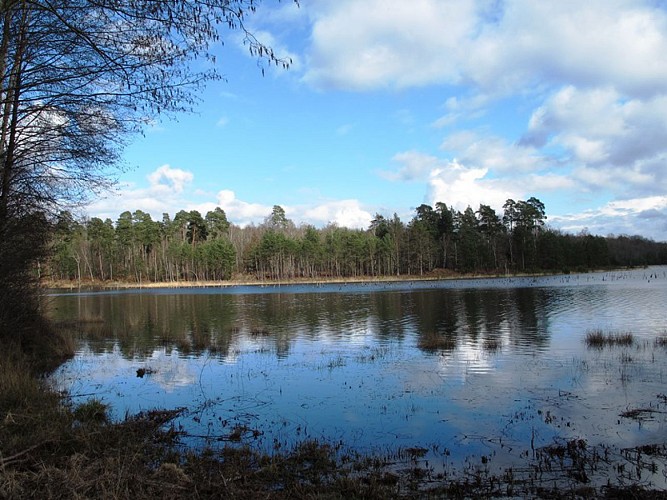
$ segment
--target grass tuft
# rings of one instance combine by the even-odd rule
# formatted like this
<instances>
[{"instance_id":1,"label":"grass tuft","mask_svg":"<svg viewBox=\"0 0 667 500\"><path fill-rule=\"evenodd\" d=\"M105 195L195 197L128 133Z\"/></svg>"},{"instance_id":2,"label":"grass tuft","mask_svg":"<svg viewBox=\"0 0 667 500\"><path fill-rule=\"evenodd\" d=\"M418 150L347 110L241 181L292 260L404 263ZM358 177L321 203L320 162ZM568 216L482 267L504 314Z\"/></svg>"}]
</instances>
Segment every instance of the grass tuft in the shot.
<instances>
[{"instance_id":1,"label":"grass tuft","mask_svg":"<svg viewBox=\"0 0 667 500\"><path fill-rule=\"evenodd\" d=\"M586 334L585 341L588 347L598 348L600 349L606 346L632 346L635 340L633 333L606 333L599 329L594 330L589 330Z\"/></svg>"},{"instance_id":2,"label":"grass tuft","mask_svg":"<svg viewBox=\"0 0 667 500\"><path fill-rule=\"evenodd\" d=\"M79 405L73 409L72 414L75 419L82 424L100 424L109 422L109 418L108 414L109 406L98 399L91 399L86 402Z\"/></svg>"},{"instance_id":3,"label":"grass tuft","mask_svg":"<svg viewBox=\"0 0 667 500\"><path fill-rule=\"evenodd\" d=\"M667 347L667 335L661 335L655 339L654 344L657 347Z\"/></svg>"},{"instance_id":4,"label":"grass tuft","mask_svg":"<svg viewBox=\"0 0 667 500\"><path fill-rule=\"evenodd\" d=\"M432 352L443 350L451 351L455 349L457 345L456 337L445 333L445 334L434 331L430 331L428 332L424 332L419 335L417 344L419 348L425 351Z\"/></svg>"},{"instance_id":5,"label":"grass tuft","mask_svg":"<svg viewBox=\"0 0 667 500\"><path fill-rule=\"evenodd\" d=\"M495 352L501 349L502 345L502 341L499 339L486 338L483 344L483 346L484 350L490 352Z\"/></svg>"}]
</instances>

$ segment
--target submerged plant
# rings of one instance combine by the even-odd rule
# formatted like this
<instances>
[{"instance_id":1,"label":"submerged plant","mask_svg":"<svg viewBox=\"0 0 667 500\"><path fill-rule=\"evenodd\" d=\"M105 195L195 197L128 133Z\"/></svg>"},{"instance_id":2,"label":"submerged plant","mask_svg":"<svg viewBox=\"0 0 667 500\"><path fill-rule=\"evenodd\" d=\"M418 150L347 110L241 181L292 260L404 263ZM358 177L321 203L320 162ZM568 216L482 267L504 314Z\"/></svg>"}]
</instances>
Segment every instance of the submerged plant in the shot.
<instances>
[{"instance_id":1,"label":"submerged plant","mask_svg":"<svg viewBox=\"0 0 667 500\"><path fill-rule=\"evenodd\" d=\"M486 339L483 344L483 348L487 351L494 352L499 350L502 346L502 341L498 339Z\"/></svg>"},{"instance_id":2,"label":"submerged plant","mask_svg":"<svg viewBox=\"0 0 667 500\"><path fill-rule=\"evenodd\" d=\"M421 349L427 351L450 350L454 350L457 344L455 336L432 331L428 332L425 332L419 335L417 346Z\"/></svg>"},{"instance_id":3,"label":"submerged plant","mask_svg":"<svg viewBox=\"0 0 667 500\"><path fill-rule=\"evenodd\" d=\"M667 335L663 335L658 337L657 337L654 342L654 345L657 347L667 347Z\"/></svg>"}]
</instances>

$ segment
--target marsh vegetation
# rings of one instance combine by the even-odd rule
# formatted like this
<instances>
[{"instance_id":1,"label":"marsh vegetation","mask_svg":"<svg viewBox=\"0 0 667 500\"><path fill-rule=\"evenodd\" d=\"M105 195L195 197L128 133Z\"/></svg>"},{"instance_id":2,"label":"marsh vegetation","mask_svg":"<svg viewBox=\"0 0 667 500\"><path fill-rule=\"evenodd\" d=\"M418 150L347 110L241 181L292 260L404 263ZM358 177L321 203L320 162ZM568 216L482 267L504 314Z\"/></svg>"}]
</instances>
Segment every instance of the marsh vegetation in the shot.
<instances>
[{"instance_id":1,"label":"marsh vegetation","mask_svg":"<svg viewBox=\"0 0 667 500\"><path fill-rule=\"evenodd\" d=\"M606 346L631 346L635 340L633 334L628 332L623 333L611 332L605 332L599 329L586 332L585 342L590 347L602 348Z\"/></svg>"}]
</instances>

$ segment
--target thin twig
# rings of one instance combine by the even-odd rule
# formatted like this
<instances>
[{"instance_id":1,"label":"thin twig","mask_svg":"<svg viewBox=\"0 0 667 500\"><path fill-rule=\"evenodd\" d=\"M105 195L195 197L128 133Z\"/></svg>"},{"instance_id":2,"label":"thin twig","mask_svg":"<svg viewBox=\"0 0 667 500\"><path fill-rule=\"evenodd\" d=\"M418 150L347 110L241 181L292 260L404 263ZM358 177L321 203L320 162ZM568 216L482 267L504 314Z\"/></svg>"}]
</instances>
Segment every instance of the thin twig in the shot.
<instances>
[{"instance_id":1,"label":"thin twig","mask_svg":"<svg viewBox=\"0 0 667 500\"><path fill-rule=\"evenodd\" d=\"M22 456L27 454L39 447L51 442L52 441L48 440L34 445L26 449L8 457L4 458L0 458L0 467L4 468L5 467L15 461Z\"/></svg>"}]
</instances>

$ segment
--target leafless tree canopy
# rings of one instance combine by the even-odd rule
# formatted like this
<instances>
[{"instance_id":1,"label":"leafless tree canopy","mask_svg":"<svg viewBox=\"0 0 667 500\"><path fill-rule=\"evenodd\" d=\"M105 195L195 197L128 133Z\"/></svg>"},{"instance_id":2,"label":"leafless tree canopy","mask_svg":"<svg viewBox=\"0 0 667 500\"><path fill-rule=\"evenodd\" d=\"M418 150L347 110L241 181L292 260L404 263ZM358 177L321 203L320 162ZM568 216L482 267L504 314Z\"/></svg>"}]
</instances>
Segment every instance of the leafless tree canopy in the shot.
<instances>
[{"instance_id":1,"label":"leafless tree canopy","mask_svg":"<svg viewBox=\"0 0 667 500\"><path fill-rule=\"evenodd\" d=\"M212 44L220 42L220 33L226 29L242 33L251 52L266 62L287 65L253 37L245 28L246 14L255 10L257 0L0 0L0 21L2 28L0 48L0 224L7 218L32 210L49 210L63 201L74 203L109 183L111 170L117 167L121 149L128 136L159 115L191 110L196 101L196 91L205 81L219 77L213 65Z\"/></svg>"}]
</instances>

